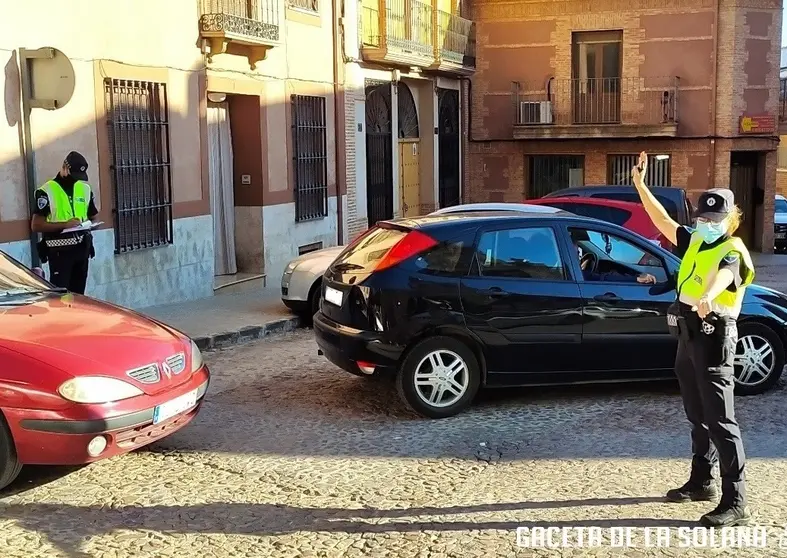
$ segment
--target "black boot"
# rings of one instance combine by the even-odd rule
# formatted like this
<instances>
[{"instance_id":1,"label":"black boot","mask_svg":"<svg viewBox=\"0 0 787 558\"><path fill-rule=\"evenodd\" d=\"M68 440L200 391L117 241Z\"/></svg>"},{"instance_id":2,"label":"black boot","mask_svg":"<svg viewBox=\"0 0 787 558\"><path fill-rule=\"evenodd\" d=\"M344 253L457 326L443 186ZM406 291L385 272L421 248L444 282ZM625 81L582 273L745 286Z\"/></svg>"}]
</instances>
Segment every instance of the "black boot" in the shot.
<instances>
[{"instance_id":1,"label":"black boot","mask_svg":"<svg viewBox=\"0 0 787 558\"><path fill-rule=\"evenodd\" d=\"M680 488L672 489L665 494L668 501L675 502L704 501L715 501L718 497L718 489L712 481L701 484L691 481L689 481Z\"/></svg>"},{"instance_id":2,"label":"black boot","mask_svg":"<svg viewBox=\"0 0 787 558\"><path fill-rule=\"evenodd\" d=\"M714 510L704 515L700 519L700 524L706 527L724 527L748 525L752 517L749 509L745 506L725 504L721 503Z\"/></svg>"}]
</instances>

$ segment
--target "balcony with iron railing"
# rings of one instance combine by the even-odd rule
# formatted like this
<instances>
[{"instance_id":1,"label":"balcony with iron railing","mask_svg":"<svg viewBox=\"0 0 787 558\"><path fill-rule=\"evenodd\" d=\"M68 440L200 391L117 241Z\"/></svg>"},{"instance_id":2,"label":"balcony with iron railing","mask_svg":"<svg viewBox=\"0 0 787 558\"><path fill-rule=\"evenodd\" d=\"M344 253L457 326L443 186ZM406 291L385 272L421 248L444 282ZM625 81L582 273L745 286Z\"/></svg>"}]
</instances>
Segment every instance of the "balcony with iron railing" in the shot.
<instances>
[{"instance_id":1,"label":"balcony with iron railing","mask_svg":"<svg viewBox=\"0 0 787 558\"><path fill-rule=\"evenodd\" d=\"M544 84L528 84L515 82L513 87L514 123L513 139L544 139L646 137L676 137L678 126L678 99L679 77L648 77L644 78L618 78L550 79Z\"/></svg>"},{"instance_id":2,"label":"balcony with iron railing","mask_svg":"<svg viewBox=\"0 0 787 558\"><path fill-rule=\"evenodd\" d=\"M257 63L266 58L268 50L280 43L280 7L279 0L200 0L201 16L199 22L200 37L207 40L210 50L208 56L209 63L216 54L229 52L247 56L251 68L255 69Z\"/></svg>"},{"instance_id":3,"label":"balcony with iron railing","mask_svg":"<svg viewBox=\"0 0 787 558\"><path fill-rule=\"evenodd\" d=\"M435 32L435 62L433 69L440 71L462 75L472 75L475 70L475 23L459 16L440 10L434 10L435 18L434 26Z\"/></svg>"},{"instance_id":4,"label":"balcony with iron railing","mask_svg":"<svg viewBox=\"0 0 787 558\"><path fill-rule=\"evenodd\" d=\"M361 15L362 39L362 56L369 61L427 68L433 65L435 60L434 19L432 6L418 0L377 0L377 2L366 0L362 4Z\"/></svg>"}]
</instances>

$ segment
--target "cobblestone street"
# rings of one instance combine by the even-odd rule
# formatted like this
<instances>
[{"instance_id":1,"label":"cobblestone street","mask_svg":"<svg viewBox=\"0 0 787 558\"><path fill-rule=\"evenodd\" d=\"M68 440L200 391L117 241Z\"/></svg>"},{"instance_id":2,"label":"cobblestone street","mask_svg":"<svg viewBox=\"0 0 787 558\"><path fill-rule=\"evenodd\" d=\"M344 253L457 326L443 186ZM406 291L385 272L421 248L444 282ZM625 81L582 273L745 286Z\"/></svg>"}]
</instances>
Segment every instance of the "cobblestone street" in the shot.
<instances>
[{"instance_id":1,"label":"cobblestone street","mask_svg":"<svg viewBox=\"0 0 787 558\"><path fill-rule=\"evenodd\" d=\"M31 467L0 498L0 555L4 558L63 557L75 558L176 557L469 557L621 555L636 556L708 555L714 551L645 547L643 538L635 538L636 549L609 548L536 550L517 548L516 527L563 526L694 527L699 516L713 506L706 503L666 504L661 494L686 480L689 463L688 429L675 384L516 390L484 395L468 413L438 422L414 417L400 406L393 386L342 373L317 354L311 331L301 331L206 355L214 376L202 414L189 427L151 448L76 470ZM784 389L737 400L748 458L749 493L756 524L769 527L768 549L732 550L738 556L784 556L778 538L787 519L787 429L784 418Z\"/></svg>"}]
</instances>

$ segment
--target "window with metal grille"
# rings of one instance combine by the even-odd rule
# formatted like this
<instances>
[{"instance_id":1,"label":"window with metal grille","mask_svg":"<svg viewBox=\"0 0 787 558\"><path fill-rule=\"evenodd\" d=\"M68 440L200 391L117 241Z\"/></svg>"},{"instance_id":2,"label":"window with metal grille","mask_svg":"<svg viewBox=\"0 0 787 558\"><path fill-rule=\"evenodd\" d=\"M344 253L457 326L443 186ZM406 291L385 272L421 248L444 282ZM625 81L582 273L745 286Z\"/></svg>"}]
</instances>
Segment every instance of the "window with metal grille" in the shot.
<instances>
[{"instance_id":1,"label":"window with metal grille","mask_svg":"<svg viewBox=\"0 0 787 558\"><path fill-rule=\"evenodd\" d=\"M293 150L293 159L295 186L296 222L322 218L327 216L327 153L326 130L326 97L291 95Z\"/></svg>"},{"instance_id":2,"label":"window with metal grille","mask_svg":"<svg viewBox=\"0 0 787 558\"><path fill-rule=\"evenodd\" d=\"M114 200L115 253L122 253L169 244L173 242L172 223L172 203L168 109L166 84L153 82L106 78L104 82L112 181Z\"/></svg>"},{"instance_id":3,"label":"window with metal grille","mask_svg":"<svg viewBox=\"0 0 787 558\"><path fill-rule=\"evenodd\" d=\"M631 174L631 170L638 163L639 155L608 155L608 185L633 185ZM648 155L648 165L645 180L647 186L671 186L671 157L668 155Z\"/></svg>"},{"instance_id":4,"label":"window with metal grille","mask_svg":"<svg viewBox=\"0 0 787 558\"><path fill-rule=\"evenodd\" d=\"M550 193L564 188L584 185L584 155L542 155L540 156L530 156L528 161L530 169L528 194L528 198L540 198Z\"/></svg>"}]
</instances>

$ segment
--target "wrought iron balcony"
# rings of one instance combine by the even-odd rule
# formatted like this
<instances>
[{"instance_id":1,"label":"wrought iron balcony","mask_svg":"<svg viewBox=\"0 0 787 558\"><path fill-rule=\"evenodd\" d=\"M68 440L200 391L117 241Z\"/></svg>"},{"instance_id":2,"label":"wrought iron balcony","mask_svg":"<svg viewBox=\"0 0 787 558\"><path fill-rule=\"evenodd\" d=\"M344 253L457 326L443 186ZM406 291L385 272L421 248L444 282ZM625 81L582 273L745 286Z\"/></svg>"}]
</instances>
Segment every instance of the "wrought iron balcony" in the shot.
<instances>
[{"instance_id":1,"label":"wrought iron balcony","mask_svg":"<svg viewBox=\"0 0 787 558\"><path fill-rule=\"evenodd\" d=\"M459 16L440 10L435 10L435 37L434 41L435 47L435 60L434 69L462 75L471 75L475 70L475 23Z\"/></svg>"},{"instance_id":2,"label":"wrought iron balcony","mask_svg":"<svg viewBox=\"0 0 787 558\"><path fill-rule=\"evenodd\" d=\"M279 10L279 0L201 0L201 14L199 25L201 38L207 39L210 47L209 62L216 54L236 51L235 46L240 47L237 53L244 54L249 60L251 68L255 70L257 62L266 58L269 49L279 44L280 39Z\"/></svg>"},{"instance_id":3,"label":"wrought iron balcony","mask_svg":"<svg viewBox=\"0 0 787 558\"><path fill-rule=\"evenodd\" d=\"M434 18L432 6L418 0L378 0L376 4L363 3L361 14L362 38L362 51L364 59L370 61L428 68L434 63L435 56L434 43Z\"/></svg>"},{"instance_id":4,"label":"wrought iron balcony","mask_svg":"<svg viewBox=\"0 0 787 558\"><path fill-rule=\"evenodd\" d=\"M514 83L513 93L514 107L514 139L606 137L677 137L679 77L650 77L645 78L623 78L549 79L545 85Z\"/></svg>"}]
</instances>

